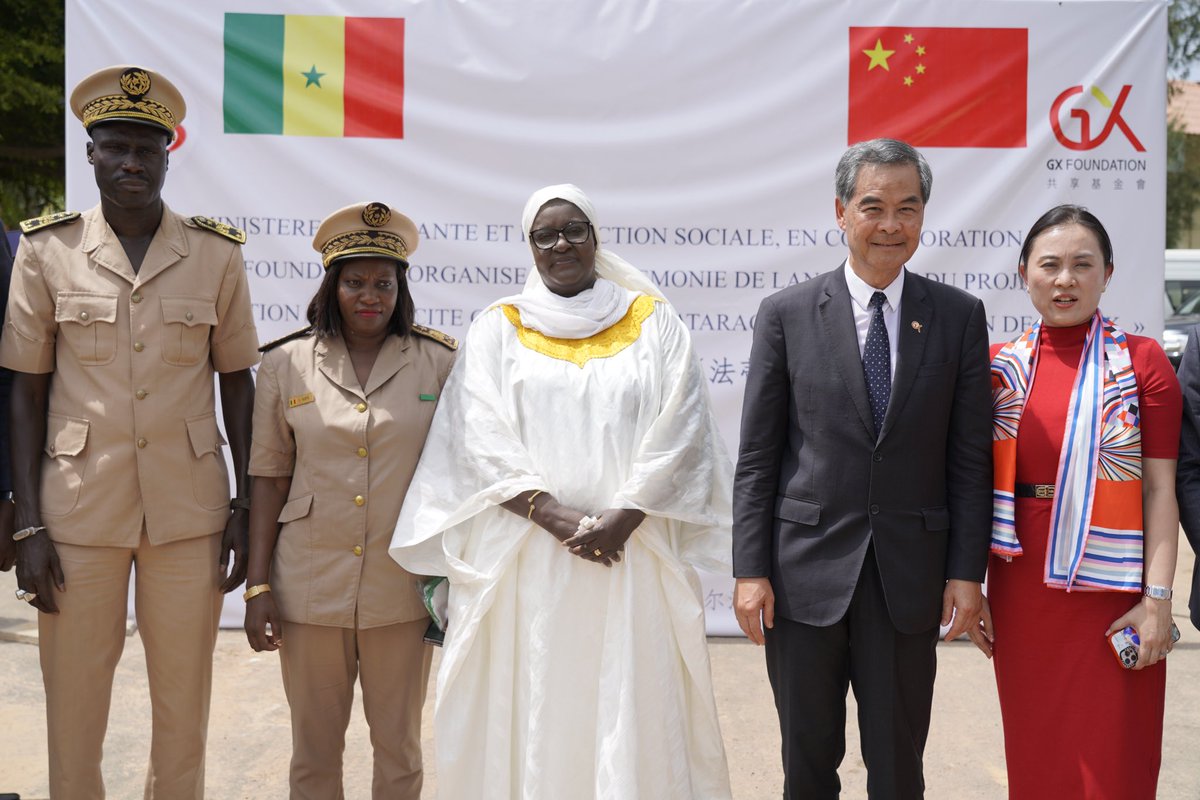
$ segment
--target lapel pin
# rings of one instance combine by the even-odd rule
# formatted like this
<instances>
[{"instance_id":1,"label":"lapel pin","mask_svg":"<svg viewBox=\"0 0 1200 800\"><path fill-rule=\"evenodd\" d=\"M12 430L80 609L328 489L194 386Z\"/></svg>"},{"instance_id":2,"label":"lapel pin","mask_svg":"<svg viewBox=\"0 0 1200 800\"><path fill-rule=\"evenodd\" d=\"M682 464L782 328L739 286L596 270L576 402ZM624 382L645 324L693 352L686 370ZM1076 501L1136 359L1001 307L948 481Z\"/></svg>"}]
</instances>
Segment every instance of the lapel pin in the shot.
<instances>
[{"instance_id":1,"label":"lapel pin","mask_svg":"<svg viewBox=\"0 0 1200 800\"><path fill-rule=\"evenodd\" d=\"M911 323L911 328L917 332L917 333L921 333L923 328L922 324L914 319Z\"/></svg>"}]
</instances>

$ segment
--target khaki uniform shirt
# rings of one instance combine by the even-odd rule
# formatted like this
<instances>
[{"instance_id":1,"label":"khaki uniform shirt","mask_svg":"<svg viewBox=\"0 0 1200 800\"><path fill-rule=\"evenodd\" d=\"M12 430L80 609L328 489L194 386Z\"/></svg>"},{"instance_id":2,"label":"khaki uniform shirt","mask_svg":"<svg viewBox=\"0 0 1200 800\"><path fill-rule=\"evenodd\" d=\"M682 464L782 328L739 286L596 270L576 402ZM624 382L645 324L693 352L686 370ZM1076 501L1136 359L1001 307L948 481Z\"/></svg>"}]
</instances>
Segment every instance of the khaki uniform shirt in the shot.
<instances>
[{"instance_id":1,"label":"khaki uniform shirt","mask_svg":"<svg viewBox=\"0 0 1200 800\"><path fill-rule=\"evenodd\" d=\"M229 239L199 227L166 208L139 272L135 274L120 242L97 206L76 220L34 232L23 237L14 265L6 323L0 343L0 366L33 374L52 373L41 483L41 517L53 540L78 545L137 547L144 524L151 544L161 544L223 531L229 516L229 479L215 412L213 371L234 372L257 363L257 339L240 247Z\"/></svg>"},{"instance_id":2,"label":"khaki uniform shirt","mask_svg":"<svg viewBox=\"0 0 1200 800\"><path fill-rule=\"evenodd\" d=\"M272 590L284 621L362 629L417 620L427 615L414 578L390 558L388 551L401 506L421 453L441 389L453 365L454 350L416 333L406 337L389 336L379 353L365 388L361 387L342 339L309 336L279 345L265 354L257 379L250 472L254 476L291 477L290 495L277 520L281 523L270 575Z\"/></svg>"}]
</instances>

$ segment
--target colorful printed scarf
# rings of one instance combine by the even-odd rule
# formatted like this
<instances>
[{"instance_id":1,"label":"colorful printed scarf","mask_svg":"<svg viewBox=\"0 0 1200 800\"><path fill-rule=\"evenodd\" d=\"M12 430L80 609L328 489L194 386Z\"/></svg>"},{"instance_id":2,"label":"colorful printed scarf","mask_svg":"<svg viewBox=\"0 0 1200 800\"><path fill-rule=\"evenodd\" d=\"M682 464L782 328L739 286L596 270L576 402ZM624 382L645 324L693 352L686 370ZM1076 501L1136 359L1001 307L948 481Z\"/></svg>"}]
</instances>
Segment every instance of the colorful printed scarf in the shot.
<instances>
[{"instance_id":1,"label":"colorful printed scarf","mask_svg":"<svg viewBox=\"0 0 1200 800\"><path fill-rule=\"evenodd\" d=\"M1045 585L1070 590L1142 591L1143 550L1141 429L1138 413L1138 391L1125 333L1097 310L1088 332L1070 401L1057 475L1045 569ZM992 362L994 478L992 552L1010 559L1023 553L1016 534L1014 501L1017 437L1022 413L1035 376L1041 325L1040 321L1001 349Z\"/></svg>"}]
</instances>

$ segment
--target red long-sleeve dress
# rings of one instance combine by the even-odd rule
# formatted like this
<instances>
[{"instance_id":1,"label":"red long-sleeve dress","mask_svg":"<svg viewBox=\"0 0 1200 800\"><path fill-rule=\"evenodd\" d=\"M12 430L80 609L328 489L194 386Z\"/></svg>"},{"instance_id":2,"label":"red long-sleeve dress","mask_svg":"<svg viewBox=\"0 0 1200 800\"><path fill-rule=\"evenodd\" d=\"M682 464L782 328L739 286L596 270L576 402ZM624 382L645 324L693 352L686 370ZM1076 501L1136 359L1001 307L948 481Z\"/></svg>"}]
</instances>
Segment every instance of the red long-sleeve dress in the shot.
<instances>
[{"instance_id":1,"label":"red long-sleeve dress","mask_svg":"<svg viewBox=\"0 0 1200 800\"><path fill-rule=\"evenodd\" d=\"M988 572L988 594L995 630L994 665L1003 720L1010 800L1073 798L1137 800L1154 798L1160 765L1166 670L1164 661L1139 671L1122 669L1104 636L1110 624L1140 601L1139 594L1124 592L1066 591L1045 586L1044 573L1052 499L1016 498L1016 533L1025 554L1008 561L993 555ZM1042 327L1037 370L1018 431L1016 481L1030 484L1054 484L1065 430L1068 403L1090 323L1066 328ZM1177 458L1182 396L1173 369L1158 344L1150 338L1129 335L1128 340L1138 386L1143 458Z\"/></svg>"}]
</instances>

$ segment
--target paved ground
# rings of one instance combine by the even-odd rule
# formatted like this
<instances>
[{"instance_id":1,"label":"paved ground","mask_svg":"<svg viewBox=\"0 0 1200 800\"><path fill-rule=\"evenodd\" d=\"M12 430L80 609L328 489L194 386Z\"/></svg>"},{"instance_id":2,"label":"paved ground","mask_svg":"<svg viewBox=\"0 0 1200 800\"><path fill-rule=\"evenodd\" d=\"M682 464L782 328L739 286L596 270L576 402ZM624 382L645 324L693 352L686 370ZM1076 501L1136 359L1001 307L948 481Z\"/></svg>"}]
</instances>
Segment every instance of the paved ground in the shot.
<instances>
[{"instance_id":1,"label":"paved ground","mask_svg":"<svg viewBox=\"0 0 1200 800\"><path fill-rule=\"evenodd\" d=\"M290 747L288 713L275 656L253 654L240 631L223 631L217 647L207 775L207 797L222 800L282 800L287 797L286 776ZM970 645L956 642L939 646L939 673L926 771L930 800L1002 800L1007 794L997 698L989 663ZM32 613L11 597L16 582L12 572L0 575L0 792L19 791L24 800L47 798L46 751L42 694ZM743 640L711 639L710 644L721 724L728 752L735 798L749 800L779 797L778 734L761 652ZM1170 659L1164 749L1159 797L1168 800L1200 800L1200 635L1184 617L1192 557L1181 539L1182 562L1176 582L1176 612L1185 638ZM105 774L111 799L140 799L148 750L149 713L142 646L136 635L129 638L118 671L106 747ZM369 798L370 750L362 714L357 709L348 736L345 766L347 798ZM851 707L848 752L842 769L844 797L865 798L865 771L858 751L854 715ZM426 709L426 763L432 765L431 697ZM436 774L428 767L425 797L436 796Z\"/></svg>"}]
</instances>

